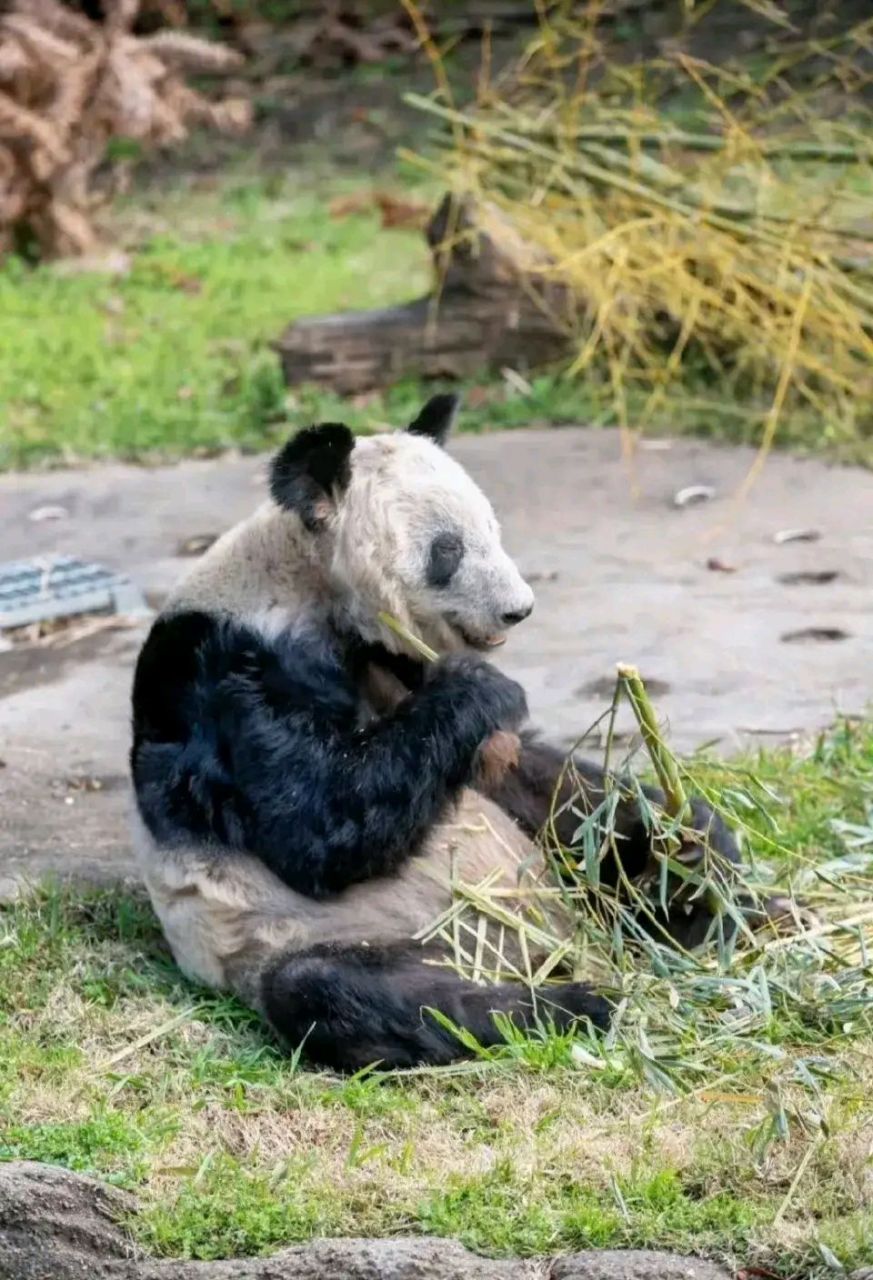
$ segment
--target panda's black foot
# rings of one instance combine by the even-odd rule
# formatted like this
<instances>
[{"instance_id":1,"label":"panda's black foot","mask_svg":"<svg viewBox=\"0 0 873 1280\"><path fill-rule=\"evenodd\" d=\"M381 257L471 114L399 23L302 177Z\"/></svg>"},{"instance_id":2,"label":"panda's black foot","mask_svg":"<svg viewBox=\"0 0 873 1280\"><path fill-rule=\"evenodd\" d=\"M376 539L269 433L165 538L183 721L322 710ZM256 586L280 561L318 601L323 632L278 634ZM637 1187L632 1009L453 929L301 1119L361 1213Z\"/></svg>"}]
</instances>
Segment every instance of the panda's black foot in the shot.
<instances>
[{"instance_id":1,"label":"panda's black foot","mask_svg":"<svg viewBox=\"0 0 873 1280\"><path fill-rule=\"evenodd\" d=\"M612 1016L609 1004L584 983L568 983L538 990L535 1001L526 987L516 984L481 986L468 982L451 970L427 962L420 945L403 944L395 947L323 946L284 957L264 974L262 993L264 1013L280 1036L292 1046L302 1045L304 1054L313 1062L339 1070L354 1071L376 1064L389 1068L447 1063L470 1054L456 1033L431 1014L434 1009L458 1029L469 1032L483 1048L503 1043L493 1015L500 1012L524 1027L538 1022L564 1030L578 1023L606 1029Z\"/></svg>"}]
</instances>

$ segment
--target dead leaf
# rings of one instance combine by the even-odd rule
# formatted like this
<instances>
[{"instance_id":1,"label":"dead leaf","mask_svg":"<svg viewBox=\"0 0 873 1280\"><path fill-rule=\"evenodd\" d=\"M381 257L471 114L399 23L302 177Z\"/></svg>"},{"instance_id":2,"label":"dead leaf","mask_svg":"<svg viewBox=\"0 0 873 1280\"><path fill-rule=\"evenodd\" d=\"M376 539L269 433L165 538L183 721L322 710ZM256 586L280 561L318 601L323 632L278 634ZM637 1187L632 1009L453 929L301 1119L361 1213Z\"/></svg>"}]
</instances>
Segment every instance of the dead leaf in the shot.
<instances>
[{"instance_id":1,"label":"dead leaf","mask_svg":"<svg viewBox=\"0 0 873 1280\"><path fill-rule=\"evenodd\" d=\"M676 507L680 508L711 500L716 496L716 490L710 485L691 485L678 490L674 495L673 502Z\"/></svg>"},{"instance_id":2,"label":"dead leaf","mask_svg":"<svg viewBox=\"0 0 873 1280\"><path fill-rule=\"evenodd\" d=\"M364 211L372 207L374 201L371 193L360 192L349 196L338 197L331 201L328 207L329 216L334 219L341 219Z\"/></svg>"},{"instance_id":3,"label":"dead leaf","mask_svg":"<svg viewBox=\"0 0 873 1280\"><path fill-rule=\"evenodd\" d=\"M191 557L200 556L213 545L219 534L210 534L193 535L179 542L176 551L177 556L184 557Z\"/></svg>"},{"instance_id":4,"label":"dead leaf","mask_svg":"<svg viewBox=\"0 0 873 1280\"><path fill-rule=\"evenodd\" d=\"M66 779L64 784L69 791L100 792L103 788L103 782L98 778L86 776L78 776Z\"/></svg>"},{"instance_id":5,"label":"dead leaf","mask_svg":"<svg viewBox=\"0 0 873 1280\"><path fill-rule=\"evenodd\" d=\"M398 227L420 227L424 226L430 213L430 205L384 191L357 192L351 195L334 199L328 207L330 216L336 220L375 209L379 210L382 228L387 229Z\"/></svg>"},{"instance_id":6,"label":"dead leaf","mask_svg":"<svg viewBox=\"0 0 873 1280\"><path fill-rule=\"evenodd\" d=\"M811 542L821 539L821 533L818 529L812 528L799 528L797 529L788 529L779 531L773 535L773 541L778 545L786 543L798 541Z\"/></svg>"},{"instance_id":7,"label":"dead leaf","mask_svg":"<svg viewBox=\"0 0 873 1280\"><path fill-rule=\"evenodd\" d=\"M190 295L197 295L201 293L203 288L203 282L201 278L181 271L172 271L167 274L167 282L171 287Z\"/></svg>"},{"instance_id":8,"label":"dead leaf","mask_svg":"<svg viewBox=\"0 0 873 1280\"><path fill-rule=\"evenodd\" d=\"M35 508L28 513L28 519L33 522L38 523L63 519L67 518L69 514L68 510L64 507L60 505L46 505Z\"/></svg>"},{"instance_id":9,"label":"dead leaf","mask_svg":"<svg viewBox=\"0 0 873 1280\"><path fill-rule=\"evenodd\" d=\"M728 564L717 557L710 557L706 562L706 568L711 571L730 574L736 572L736 566Z\"/></svg>"},{"instance_id":10,"label":"dead leaf","mask_svg":"<svg viewBox=\"0 0 873 1280\"><path fill-rule=\"evenodd\" d=\"M481 407L492 402L495 398L494 389L483 386L474 386L466 394L464 398L467 407L471 409Z\"/></svg>"},{"instance_id":11,"label":"dead leaf","mask_svg":"<svg viewBox=\"0 0 873 1280\"><path fill-rule=\"evenodd\" d=\"M376 193L375 202L380 209L382 229L390 229L396 227L424 227L430 215L430 206L422 202L396 197L388 193Z\"/></svg>"}]
</instances>

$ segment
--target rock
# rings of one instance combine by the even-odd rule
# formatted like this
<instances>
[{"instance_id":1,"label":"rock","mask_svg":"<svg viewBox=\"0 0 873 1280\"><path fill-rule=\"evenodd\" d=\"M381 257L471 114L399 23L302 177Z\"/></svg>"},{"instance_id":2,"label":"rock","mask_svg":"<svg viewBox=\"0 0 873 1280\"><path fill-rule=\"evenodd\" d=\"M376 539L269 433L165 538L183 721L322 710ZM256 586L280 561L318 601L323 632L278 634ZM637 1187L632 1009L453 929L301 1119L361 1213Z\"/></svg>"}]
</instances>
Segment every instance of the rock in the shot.
<instances>
[{"instance_id":1,"label":"rock","mask_svg":"<svg viewBox=\"0 0 873 1280\"><path fill-rule=\"evenodd\" d=\"M133 1244L120 1222L136 1210L136 1199L95 1180L63 1169L27 1162L14 1162L0 1166L0 1280L322 1280L330 1275L348 1280L534 1280L543 1274L542 1264L481 1259L451 1240L420 1238L385 1240L322 1240L280 1251L271 1257L209 1262L187 1262L147 1259Z\"/></svg>"},{"instance_id":2,"label":"rock","mask_svg":"<svg viewBox=\"0 0 873 1280\"><path fill-rule=\"evenodd\" d=\"M591 1250L558 1259L553 1263L548 1280L731 1280L731 1273L716 1263L703 1259L650 1250Z\"/></svg>"},{"instance_id":3,"label":"rock","mask_svg":"<svg viewBox=\"0 0 873 1280\"><path fill-rule=\"evenodd\" d=\"M345 1239L321 1240L286 1249L268 1257L197 1263L146 1258L134 1245L121 1223L136 1210L135 1198L92 1179L60 1168L27 1162L0 1164L0 1280L321 1280L325 1277L341 1277L345 1280L730 1280L727 1271L708 1261L652 1251L589 1251L554 1260L490 1260L475 1255L455 1241L427 1237L378 1240Z\"/></svg>"},{"instance_id":4,"label":"rock","mask_svg":"<svg viewBox=\"0 0 873 1280\"><path fill-rule=\"evenodd\" d=\"M172 1274L183 1280L323 1280L327 1277L340 1277L344 1280L535 1280L543 1275L542 1265L510 1260L495 1261L476 1256L455 1241L421 1237L415 1238L376 1240L352 1239L322 1240L284 1250L268 1258L205 1264L161 1264L158 1270L136 1273L138 1280L147 1275L148 1280L169 1280L168 1268L176 1266Z\"/></svg>"},{"instance_id":5,"label":"rock","mask_svg":"<svg viewBox=\"0 0 873 1280\"><path fill-rule=\"evenodd\" d=\"M75 1280L135 1276L137 1272L124 1269L132 1265L133 1248L126 1234L117 1226L119 1220L136 1209L134 1198L90 1178L51 1166L28 1162L13 1162L0 1166L0 1280Z\"/></svg>"}]
</instances>

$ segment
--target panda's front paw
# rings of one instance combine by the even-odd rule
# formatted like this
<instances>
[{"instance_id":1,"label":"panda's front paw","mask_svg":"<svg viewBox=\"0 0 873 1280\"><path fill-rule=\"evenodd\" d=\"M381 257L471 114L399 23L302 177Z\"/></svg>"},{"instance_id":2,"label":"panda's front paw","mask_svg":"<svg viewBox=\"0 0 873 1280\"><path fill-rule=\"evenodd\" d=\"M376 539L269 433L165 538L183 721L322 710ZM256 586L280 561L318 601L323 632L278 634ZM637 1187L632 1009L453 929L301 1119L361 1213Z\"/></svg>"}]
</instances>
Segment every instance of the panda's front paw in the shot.
<instances>
[{"instance_id":1,"label":"panda's front paw","mask_svg":"<svg viewBox=\"0 0 873 1280\"><path fill-rule=\"evenodd\" d=\"M434 667L432 679L452 688L464 702L468 712L478 711L481 717L484 738L496 730L507 730L514 733L528 717L527 699L523 687L479 656L464 653L448 655Z\"/></svg>"}]
</instances>

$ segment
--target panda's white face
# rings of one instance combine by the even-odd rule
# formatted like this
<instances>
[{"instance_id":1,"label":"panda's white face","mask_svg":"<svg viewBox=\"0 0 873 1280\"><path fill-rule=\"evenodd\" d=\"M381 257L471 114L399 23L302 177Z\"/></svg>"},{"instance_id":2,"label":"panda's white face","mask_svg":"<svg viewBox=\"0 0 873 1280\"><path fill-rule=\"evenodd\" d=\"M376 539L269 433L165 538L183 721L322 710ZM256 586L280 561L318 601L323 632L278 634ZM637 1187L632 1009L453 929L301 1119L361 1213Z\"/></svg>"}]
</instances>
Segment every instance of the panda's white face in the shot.
<instances>
[{"instance_id":1,"label":"panda's white face","mask_svg":"<svg viewBox=\"0 0 873 1280\"><path fill-rule=\"evenodd\" d=\"M364 636L397 646L397 641L374 623L380 609L392 613L440 652L469 646L484 648L501 643L508 629L528 616L534 604L533 593L502 546L499 524L488 500L464 469L430 438L403 431L356 440L352 453L350 480L338 503L333 523L331 576L346 605L350 623Z\"/></svg>"}]
</instances>

